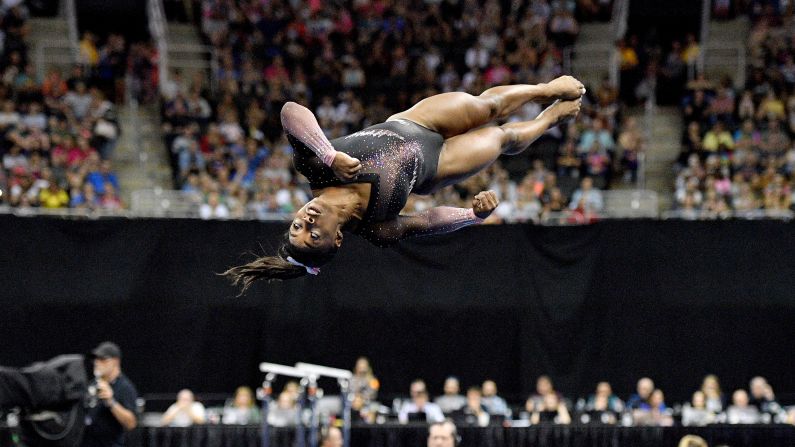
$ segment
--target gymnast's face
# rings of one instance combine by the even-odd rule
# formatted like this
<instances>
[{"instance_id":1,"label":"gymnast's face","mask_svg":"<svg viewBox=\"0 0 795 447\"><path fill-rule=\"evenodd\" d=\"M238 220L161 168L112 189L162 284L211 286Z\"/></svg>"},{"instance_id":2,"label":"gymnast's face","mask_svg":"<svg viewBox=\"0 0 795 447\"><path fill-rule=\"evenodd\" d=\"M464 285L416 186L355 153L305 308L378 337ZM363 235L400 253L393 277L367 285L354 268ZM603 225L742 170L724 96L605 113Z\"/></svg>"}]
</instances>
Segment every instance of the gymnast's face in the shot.
<instances>
[{"instance_id":1,"label":"gymnast's face","mask_svg":"<svg viewBox=\"0 0 795 447\"><path fill-rule=\"evenodd\" d=\"M297 211L289 230L289 240L292 245L302 250L309 251L326 251L341 245L342 241L341 225L335 213L321 201L314 199Z\"/></svg>"}]
</instances>

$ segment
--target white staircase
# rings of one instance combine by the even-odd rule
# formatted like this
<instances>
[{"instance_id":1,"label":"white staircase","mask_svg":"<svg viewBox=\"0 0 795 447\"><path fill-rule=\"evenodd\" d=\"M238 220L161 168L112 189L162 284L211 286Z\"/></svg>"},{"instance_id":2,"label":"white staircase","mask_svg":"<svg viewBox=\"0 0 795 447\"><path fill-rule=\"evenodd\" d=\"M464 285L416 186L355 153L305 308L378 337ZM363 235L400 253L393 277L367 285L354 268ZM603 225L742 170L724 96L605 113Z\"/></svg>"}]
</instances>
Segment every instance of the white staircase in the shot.
<instances>
[{"instance_id":1,"label":"white staircase","mask_svg":"<svg viewBox=\"0 0 795 447\"><path fill-rule=\"evenodd\" d=\"M122 133L114 153L113 160L121 186L123 199L129 204L132 192L136 190L161 188L166 189L173 189L169 157L160 130L160 121L158 107L154 105L148 106L136 106L132 104L128 104L120 108L119 119Z\"/></svg>"},{"instance_id":2,"label":"white staircase","mask_svg":"<svg viewBox=\"0 0 795 447\"><path fill-rule=\"evenodd\" d=\"M714 20L710 22L709 35L707 41L703 43L702 48L704 52L704 69L707 79L718 80L727 75L733 79L736 88L743 88L746 78L746 43L750 30L750 23L747 17L743 16L729 21L718 21Z\"/></svg>"},{"instance_id":3,"label":"white staircase","mask_svg":"<svg viewBox=\"0 0 795 447\"><path fill-rule=\"evenodd\" d=\"M681 147L680 143L683 130L683 122L681 112L677 107L656 107L649 122L645 120L643 116L638 116L650 136L646 143L645 158L645 189L651 190L658 193L660 210L667 210L671 208L674 184L674 177L673 165L680 152Z\"/></svg>"},{"instance_id":4,"label":"white staircase","mask_svg":"<svg viewBox=\"0 0 795 447\"><path fill-rule=\"evenodd\" d=\"M592 88L598 86L603 78L609 75L612 60L615 56L615 45L613 39L614 32L612 23L586 23L581 25L580 32L574 47L571 59L572 75L576 77Z\"/></svg>"},{"instance_id":5,"label":"white staircase","mask_svg":"<svg viewBox=\"0 0 795 447\"><path fill-rule=\"evenodd\" d=\"M30 32L27 38L30 47L32 60L37 70L37 74L41 80L51 68L56 67L61 69L62 74L66 75L68 71L75 61L72 48L69 39L69 28L67 20L61 17L54 18L29 18Z\"/></svg>"},{"instance_id":6,"label":"white staircase","mask_svg":"<svg viewBox=\"0 0 795 447\"><path fill-rule=\"evenodd\" d=\"M166 38L168 42L168 65L170 69L180 69L183 73L183 79L189 79L197 71L201 71L205 76L211 68L211 53L210 48L205 45L200 38L198 29L192 24L172 23L167 24Z\"/></svg>"}]
</instances>

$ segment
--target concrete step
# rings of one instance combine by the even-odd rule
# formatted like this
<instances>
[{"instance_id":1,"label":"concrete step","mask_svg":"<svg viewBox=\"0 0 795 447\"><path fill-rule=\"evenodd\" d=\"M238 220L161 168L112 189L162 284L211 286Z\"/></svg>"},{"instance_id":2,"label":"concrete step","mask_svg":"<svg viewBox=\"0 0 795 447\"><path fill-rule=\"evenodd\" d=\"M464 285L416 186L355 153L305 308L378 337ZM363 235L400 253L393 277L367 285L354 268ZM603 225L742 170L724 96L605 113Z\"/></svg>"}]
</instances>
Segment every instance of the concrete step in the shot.
<instances>
[{"instance_id":1,"label":"concrete step","mask_svg":"<svg viewBox=\"0 0 795 447\"><path fill-rule=\"evenodd\" d=\"M750 29L750 23L747 17L743 16L732 20L714 20L710 21L710 41L712 41L711 37L715 36L717 37L736 36L742 39L746 37L749 29Z\"/></svg>"},{"instance_id":2,"label":"concrete step","mask_svg":"<svg viewBox=\"0 0 795 447\"><path fill-rule=\"evenodd\" d=\"M649 128L650 137L646 145L645 172L645 187L658 193L661 210L666 210L670 208L671 197L674 179L673 163L678 156L681 149L680 141L683 128L683 124L680 110L676 107L657 107L651 117L651 122L646 121L645 110L640 108L632 110L628 115L635 116Z\"/></svg>"},{"instance_id":3,"label":"concrete step","mask_svg":"<svg viewBox=\"0 0 795 447\"><path fill-rule=\"evenodd\" d=\"M59 35L67 35L69 27L67 21L62 18L30 18L28 21L30 32L29 36L46 34Z\"/></svg>"},{"instance_id":4,"label":"concrete step","mask_svg":"<svg viewBox=\"0 0 795 447\"><path fill-rule=\"evenodd\" d=\"M154 106L143 106L139 107L136 114L131 107L127 106L118 111L122 125L122 137L114 154L118 174L127 201L132 191L157 187L168 189L173 188L170 165L160 130L159 109Z\"/></svg>"},{"instance_id":5,"label":"concrete step","mask_svg":"<svg viewBox=\"0 0 795 447\"><path fill-rule=\"evenodd\" d=\"M187 35L188 34L194 34L198 35L198 30L196 26L192 24L181 23L177 22L167 22L167 32L170 33Z\"/></svg>"},{"instance_id":6,"label":"concrete step","mask_svg":"<svg viewBox=\"0 0 795 447\"><path fill-rule=\"evenodd\" d=\"M613 31L611 23L587 23L581 25L577 42L596 43L606 43L613 44Z\"/></svg>"}]
</instances>

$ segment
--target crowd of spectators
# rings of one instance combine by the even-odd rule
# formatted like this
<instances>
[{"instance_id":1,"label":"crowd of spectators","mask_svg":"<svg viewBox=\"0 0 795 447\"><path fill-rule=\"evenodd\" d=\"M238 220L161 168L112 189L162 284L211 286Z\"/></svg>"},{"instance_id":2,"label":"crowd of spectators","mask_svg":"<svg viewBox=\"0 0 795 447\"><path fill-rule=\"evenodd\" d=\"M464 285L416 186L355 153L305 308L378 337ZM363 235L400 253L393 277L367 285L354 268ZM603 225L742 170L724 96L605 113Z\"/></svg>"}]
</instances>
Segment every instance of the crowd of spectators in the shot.
<instances>
[{"instance_id":1,"label":"crowd of spectators","mask_svg":"<svg viewBox=\"0 0 795 447\"><path fill-rule=\"evenodd\" d=\"M111 36L105 44L98 47L87 37L81 43L81 53L86 59L66 73L56 68L49 69L43 79L39 78L38 71L32 62L26 39L29 30L28 13L24 3L16 2L15 7L0 9L0 126L0 204L20 208L62 208L116 210L125 207L119 195L120 186L110 160L119 134L115 104L108 99L117 97L118 75L126 70L126 59L122 50L125 46L122 36Z\"/></svg>"},{"instance_id":2,"label":"crowd of spectators","mask_svg":"<svg viewBox=\"0 0 795 447\"><path fill-rule=\"evenodd\" d=\"M742 424L795 423L795 407L784 407L777 400L771 386L764 377L751 378L748 390L738 389L730 393L722 391L717 375L707 375L688 403L672 404L666 401L665 395L648 376L638 380L635 392L623 399L615 393L608 381L599 382L591 395L579 398L566 396L556 389L551 378L545 374L537 378L535 391L521 402L509 402L498 393L497 385L492 379L470 386L464 391L458 378L451 376L444 381L443 394L432 399L424 380L416 379L410 384L409 395L384 403L378 400L379 384L367 359L362 357L356 362L349 398L352 410L352 422L356 424L381 424L391 421L400 423L419 422L436 423L449 418L459 426L566 424L583 424L637 426L703 426L711 424ZM162 425L181 426L204 423L257 424L260 417L251 389L242 386L223 408L207 409L196 401L189 390L180 391L176 402L162 415ZM274 426L293 426L297 421L298 404L302 392L298 383L293 381L287 383L269 407L268 422ZM322 423L326 423L339 416L340 404L331 407L318 403ZM329 396L333 400L339 401L338 396Z\"/></svg>"},{"instance_id":3,"label":"crowd of spectators","mask_svg":"<svg viewBox=\"0 0 795 447\"><path fill-rule=\"evenodd\" d=\"M291 148L282 131L278 113L284 101L295 101L312 108L328 138L337 138L383 121L425 97L446 91L465 91L476 95L496 84L545 82L563 74L563 50L575 41L581 19L609 19L610 2L590 1L537 0L530 2L468 1L450 2L360 0L346 3L219 0L202 0L200 26L219 63L209 82L200 75L173 71L163 97L164 130L178 188L203 196L202 218L261 218L293 212L307 200L309 192L303 178L292 169ZM472 196L486 186L498 190L503 203L494 221L534 221L556 214L582 220L598 215L603 203L600 190L617 181L634 181L638 154L643 148L643 139L633 119L623 120L617 90L607 82L591 88L581 118L571 125L551 130L525 154L509 158L470 180L427 197L413 198L406 207L410 212L438 204L468 206ZM528 104L511 119L530 120L540 112L540 105Z\"/></svg>"},{"instance_id":4,"label":"crowd of spectators","mask_svg":"<svg viewBox=\"0 0 795 447\"><path fill-rule=\"evenodd\" d=\"M676 180L675 202L682 216L692 218L724 218L736 215L788 215L793 205L792 179L795 172L795 147L792 142L795 131L795 51L791 37L795 24L791 15L784 16L774 6L774 2L765 2L766 8L751 8L752 27L747 46L749 63L747 81L741 89L735 89L732 80L727 78L716 82L700 77L689 83L683 106L685 129Z\"/></svg>"}]
</instances>

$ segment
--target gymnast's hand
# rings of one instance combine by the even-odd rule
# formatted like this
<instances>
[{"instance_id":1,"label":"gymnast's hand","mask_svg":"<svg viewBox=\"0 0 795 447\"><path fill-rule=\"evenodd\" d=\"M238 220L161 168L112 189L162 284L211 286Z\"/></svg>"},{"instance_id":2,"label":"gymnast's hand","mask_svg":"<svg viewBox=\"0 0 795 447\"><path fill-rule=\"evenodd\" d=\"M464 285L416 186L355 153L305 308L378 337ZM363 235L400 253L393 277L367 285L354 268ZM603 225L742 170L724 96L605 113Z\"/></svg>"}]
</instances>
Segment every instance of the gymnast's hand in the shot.
<instances>
[{"instance_id":1,"label":"gymnast's hand","mask_svg":"<svg viewBox=\"0 0 795 447\"><path fill-rule=\"evenodd\" d=\"M494 211L499 204L499 201L494 191L488 190L490 191L482 191L475 196L473 200L473 211L478 218L485 219Z\"/></svg>"},{"instance_id":2,"label":"gymnast's hand","mask_svg":"<svg viewBox=\"0 0 795 447\"><path fill-rule=\"evenodd\" d=\"M361 169L361 163L358 159L354 158L343 152L337 151L331 167L337 177L341 180L351 180L357 176Z\"/></svg>"}]
</instances>

